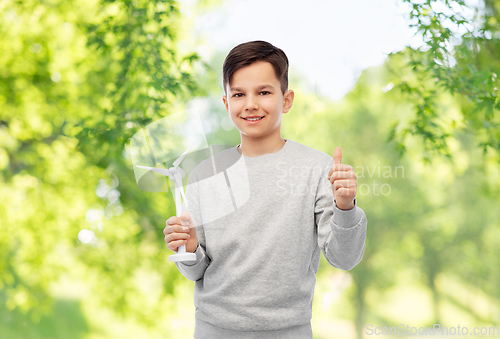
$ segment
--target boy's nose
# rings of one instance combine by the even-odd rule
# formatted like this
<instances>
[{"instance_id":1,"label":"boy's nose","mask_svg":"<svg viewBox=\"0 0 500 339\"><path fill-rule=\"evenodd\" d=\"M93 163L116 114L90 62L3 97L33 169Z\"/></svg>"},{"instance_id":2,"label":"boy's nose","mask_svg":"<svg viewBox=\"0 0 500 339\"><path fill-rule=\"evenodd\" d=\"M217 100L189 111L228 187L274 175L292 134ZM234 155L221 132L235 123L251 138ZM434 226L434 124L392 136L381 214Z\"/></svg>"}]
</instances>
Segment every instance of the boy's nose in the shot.
<instances>
[{"instance_id":1,"label":"boy's nose","mask_svg":"<svg viewBox=\"0 0 500 339\"><path fill-rule=\"evenodd\" d=\"M258 105L256 99L250 96L249 96L245 106L245 110L252 110L250 109L256 110L258 109Z\"/></svg>"}]
</instances>

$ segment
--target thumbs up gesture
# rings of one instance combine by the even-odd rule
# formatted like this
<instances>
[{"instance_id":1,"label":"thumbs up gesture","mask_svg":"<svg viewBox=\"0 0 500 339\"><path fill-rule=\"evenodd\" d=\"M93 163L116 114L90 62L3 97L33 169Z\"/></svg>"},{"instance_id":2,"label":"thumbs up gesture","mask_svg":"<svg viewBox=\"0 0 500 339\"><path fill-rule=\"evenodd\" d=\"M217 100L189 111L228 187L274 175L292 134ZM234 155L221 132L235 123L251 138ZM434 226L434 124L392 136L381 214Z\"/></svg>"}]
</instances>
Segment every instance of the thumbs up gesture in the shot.
<instances>
[{"instance_id":1,"label":"thumbs up gesture","mask_svg":"<svg viewBox=\"0 0 500 339\"><path fill-rule=\"evenodd\" d=\"M348 210L354 208L354 199L357 193L357 177L352 166L341 163L342 157L342 151L341 147L336 147L334 151L332 167L328 175L328 179L331 183L335 201L336 201L337 207L342 210Z\"/></svg>"}]
</instances>

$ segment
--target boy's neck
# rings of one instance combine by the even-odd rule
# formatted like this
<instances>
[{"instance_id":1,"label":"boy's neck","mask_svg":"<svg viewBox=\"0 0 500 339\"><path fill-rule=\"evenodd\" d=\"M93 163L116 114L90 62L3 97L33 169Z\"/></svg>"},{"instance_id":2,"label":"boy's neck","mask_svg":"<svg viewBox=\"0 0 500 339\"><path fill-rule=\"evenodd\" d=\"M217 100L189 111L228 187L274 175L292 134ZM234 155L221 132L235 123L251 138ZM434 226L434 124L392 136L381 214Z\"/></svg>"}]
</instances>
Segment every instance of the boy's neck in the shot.
<instances>
[{"instance_id":1,"label":"boy's neck","mask_svg":"<svg viewBox=\"0 0 500 339\"><path fill-rule=\"evenodd\" d=\"M286 142L281 136L277 139L268 140L268 139L242 138L242 142L237 148L238 152L243 155L249 157L258 157L266 154L270 154L275 153L281 150Z\"/></svg>"}]
</instances>

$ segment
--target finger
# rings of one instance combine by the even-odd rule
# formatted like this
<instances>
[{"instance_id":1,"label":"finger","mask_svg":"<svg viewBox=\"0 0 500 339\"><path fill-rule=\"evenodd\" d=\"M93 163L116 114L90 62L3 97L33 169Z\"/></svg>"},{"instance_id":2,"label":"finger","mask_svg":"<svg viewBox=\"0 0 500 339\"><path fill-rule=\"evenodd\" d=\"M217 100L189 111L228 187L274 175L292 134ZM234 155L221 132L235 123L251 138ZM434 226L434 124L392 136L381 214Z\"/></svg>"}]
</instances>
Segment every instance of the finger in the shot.
<instances>
[{"instance_id":1,"label":"finger","mask_svg":"<svg viewBox=\"0 0 500 339\"><path fill-rule=\"evenodd\" d=\"M171 233L165 237L165 241L167 244L180 240L188 240L190 237L190 235L186 233Z\"/></svg>"},{"instance_id":2,"label":"finger","mask_svg":"<svg viewBox=\"0 0 500 339\"><path fill-rule=\"evenodd\" d=\"M340 180L335 180L335 182L333 184L334 191L336 192L340 189L342 188L351 189L356 189L357 187L357 182L353 180L344 180L338 179Z\"/></svg>"},{"instance_id":3,"label":"finger","mask_svg":"<svg viewBox=\"0 0 500 339\"><path fill-rule=\"evenodd\" d=\"M342 197L344 199L354 199L356 195L356 191L354 190L343 187L340 187L336 192L335 196L338 198Z\"/></svg>"},{"instance_id":4,"label":"finger","mask_svg":"<svg viewBox=\"0 0 500 339\"><path fill-rule=\"evenodd\" d=\"M182 212L179 218L180 222L182 226L189 227L192 223L192 219L188 211L183 211L185 212Z\"/></svg>"},{"instance_id":5,"label":"finger","mask_svg":"<svg viewBox=\"0 0 500 339\"><path fill-rule=\"evenodd\" d=\"M328 178L332 185L334 181L341 179L353 179L357 180L357 177L355 173L350 171L336 171L332 173L332 175Z\"/></svg>"},{"instance_id":6,"label":"finger","mask_svg":"<svg viewBox=\"0 0 500 339\"><path fill-rule=\"evenodd\" d=\"M334 191L337 193L338 193L339 189L346 188L347 188L348 184L348 180L336 180L333 184Z\"/></svg>"},{"instance_id":7,"label":"finger","mask_svg":"<svg viewBox=\"0 0 500 339\"><path fill-rule=\"evenodd\" d=\"M334 151L333 158L333 163L336 164L341 164L342 158L342 151L341 147L336 147Z\"/></svg>"},{"instance_id":8,"label":"finger","mask_svg":"<svg viewBox=\"0 0 500 339\"><path fill-rule=\"evenodd\" d=\"M189 232L189 224L184 226L182 226L179 218L174 216L166 220L167 225L164 230L163 232L166 236L167 235L174 232L182 232L184 233Z\"/></svg>"},{"instance_id":9,"label":"finger","mask_svg":"<svg viewBox=\"0 0 500 339\"><path fill-rule=\"evenodd\" d=\"M182 221L180 217L174 216L173 216L167 220L167 224L168 222L171 224L168 224L174 226L177 225L182 225Z\"/></svg>"},{"instance_id":10,"label":"finger","mask_svg":"<svg viewBox=\"0 0 500 339\"><path fill-rule=\"evenodd\" d=\"M328 176L330 176L333 172L338 171L350 171L350 170L354 171L353 167L349 165L345 164L333 164L329 172Z\"/></svg>"},{"instance_id":11,"label":"finger","mask_svg":"<svg viewBox=\"0 0 500 339\"><path fill-rule=\"evenodd\" d=\"M163 232L165 235L165 236L173 232L174 232L174 227L169 225L165 227L163 231Z\"/></svg>"},{"instance_id":12,"label":"finger","mask_svg":"<svg viewBox=\"0 0 500 339\"><path fill-rule=\"evenodd\" d=\"M176 232L187 233L189 233L189 229L190 230L188 225L184 226L180 225L174 225L175 229Z\"/></svg>"},{"instance_id":13,"label":"finger","mask_svg":"<svg viewBox=\"0 0 500 339\"><path fill-rule=\"evenodd\" d=\"M173 240L182 240L182 239L186 240L190 238L190 235L187 233L174 233L170 234L175 236L172 237Z\"/></svg>"},{"instance_id":14,"label":"finger","mask_svg":"<svg viewBox=\"0 0 500 339\"><path fill-rule=\"evenodd\" d=\"M173 241L168 244L167 247L168 248L171 250L175 252L177 252L179 246L185 245L188 242L185 240L176 240L178 241Z\"/></svg>"},{"instance_id":15,"label":"finger","mask_svg":"<svg viewBox=\"0 0 500 339\"><path fill-rule=\"evenodd\" d=\"M173 216L168 219L167 218L166 224L169 225L173 225L181 223L177 220L179 218L175 216Z\"/></svg>"}]
</instances>

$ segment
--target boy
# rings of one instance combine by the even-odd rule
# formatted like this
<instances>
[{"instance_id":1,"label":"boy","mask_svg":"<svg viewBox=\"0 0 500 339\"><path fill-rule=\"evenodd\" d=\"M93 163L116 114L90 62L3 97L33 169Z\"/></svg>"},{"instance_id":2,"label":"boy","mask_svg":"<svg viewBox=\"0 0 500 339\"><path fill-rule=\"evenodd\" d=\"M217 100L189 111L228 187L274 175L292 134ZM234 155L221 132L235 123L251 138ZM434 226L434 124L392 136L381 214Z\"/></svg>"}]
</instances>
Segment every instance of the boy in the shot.
<instances>
[{"instance_id":1,"label":"boy","mask_svg":"<svg viewBox=\"0 0 500 339\"><path fill-rule=\"evenodd\" d=\"M224 106L241 136L241 144L222 152L226 158L244 157L250 192L247 200L232 213L220 214L225 216L209 219L209 214L221 207L222 194L215 189L203 192L202 186L188 185L186 195L190 206L179 217L170 217L164 230L167 247L175 252L179 245L185 245L188 252L196 253L197 261L175 262L179 270L187 279L195 281L195 339L216 338L264 338L313 339L311 324L313 295L321 251L332 266L348 271L360 262L364 253L367 223L366 215L356 204L357 181L352 166L341 164L342 152L340 146L335 149L333 158L327 154L288 139L282 139L280 131L282 114L287 113L292 107L294 92L288 89L288 59L282 50L264 41L252 41L233 47L223 63ZM189 181L202 183L202 178L211 167L203 162L189 175ZM238 201L243 194L238 185L232 184L233 203Z\"/></svg>"}]
</instances>

